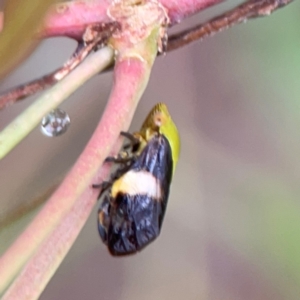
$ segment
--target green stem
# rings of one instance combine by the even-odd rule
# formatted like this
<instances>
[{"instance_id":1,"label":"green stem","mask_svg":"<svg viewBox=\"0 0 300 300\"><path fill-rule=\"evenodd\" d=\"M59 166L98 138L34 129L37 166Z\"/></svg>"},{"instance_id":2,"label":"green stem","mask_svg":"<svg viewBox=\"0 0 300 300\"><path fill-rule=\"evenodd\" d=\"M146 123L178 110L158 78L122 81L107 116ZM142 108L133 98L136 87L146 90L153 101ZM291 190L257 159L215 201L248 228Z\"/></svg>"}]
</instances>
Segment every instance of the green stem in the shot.
<instances>
[{"instance_id":1,"label":"green stem","mask_svg":"<svg viewBox=\"0 0 300 300\"><path fill-rule=\"evenodd\" d=\"M156 39L152 39L144 41L144 47L139 46L139 53L135 53L131 56L123 56L116 62L114 74L115 78L113 89L108 103L100 122L87 146L70 172L61 185L48 201L45 206L35 219L0 260L0 273L1 283L3 287L7 285L11 279L30 256L36 251L7 291L2 299L37 299L74 242L94 206L99 191L91 189L91 183L102 181L107 174L107 169L102 169L101 180L94 176L118 138L120 131L128 129L136 107L149 79L150 73L156 54ZM145 54L148 48L148 56L144 59L140 59L141 53Z\"/></svg>"},{"instance_id":2,"label":"green stem","mask_svg":"<svg viewBox=\"0 0 300 300\"><path fill-rule=\"evenodd\" d=\"M59 84L48 91L36 102L14 121L0 134L2 142L1 149L2 153L6 153L35 127L39 123L42 116L61 102L85 81L106 67L110 62L114 52L109 48L104 48L89 57L66 78L62 80ZM37 217L9 249L0 259L0 295L9 283L51 230L56 223L59 222L59 218L67 211L75 200L70 205L68 201L68 196L72 197L79 196L84 189L78 190L79 183L75 183L74 191L70 191L70 195L61 195L61 203L48 201ZM7 142L3 148L3 141ZM9 136L9 133L18 137ZM55 101L54 105L51 100ZM22 126L22 120L24 123Z\"/></svg>"},{"instance_id":3,"label":"green stem","mask_svg":"<svg viewBox=\"0 0 300 300\"><path fill-rule=\"evenodd\" d=\"M40 124L42 118L50 111L55 108L66 99L86 81L98 73L110 64L113 56L113 51L109 48L104 48L90 56L79 66L65 78L58 83L53 87L47 91L35 102L5 128L0 133L0 160L4 157L19 143L37 126Z\"/></svg>"}]
</instances>

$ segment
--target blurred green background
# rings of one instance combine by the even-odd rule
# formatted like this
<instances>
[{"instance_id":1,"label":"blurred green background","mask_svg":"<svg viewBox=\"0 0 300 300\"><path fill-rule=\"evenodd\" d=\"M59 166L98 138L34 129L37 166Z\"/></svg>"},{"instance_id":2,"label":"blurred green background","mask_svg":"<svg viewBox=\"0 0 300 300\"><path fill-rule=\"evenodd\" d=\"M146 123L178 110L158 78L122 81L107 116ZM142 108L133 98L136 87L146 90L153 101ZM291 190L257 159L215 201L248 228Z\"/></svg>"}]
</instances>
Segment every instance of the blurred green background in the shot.
<instances>
[{"instance_id":1,"label":"blurred green background","mask_svg":"<svg viewBox=\"0 0 300 300\"><path fill-rule=\"evenodd\" d=\"M166 216L160 237L139 254L125 258L112 258L99 239L96 224L96 207L73 247L41 297L42 300L65 299L152 300L156 299L263 300L291 300L300 298L300 118L300 2L296 2L268 17L255 20L161 57L157 60L147 89L140 103L131 128L137 129L152 106L161 101L166 103L180 131L182 142L182 152L173 183ZM16 207L31 201L60 179L76 159L91 135L101 115L112 84L112 72L92 79L60 107L69 113L72 125L66 134L57 138L47 138L37 129L0 163L1 193L0 221ZM1 91L40 76L60 66L72 52L76 44L68 39L54 38L43 42L31 57L14 73L1 83ZM33 216L34 212L16 222L0 229L0 254L7 247ZM0 129L33 101L33 97L1 111ZM194 24L234 5L226 3L192 18L180 27Z\"/></svg>"}]
</instances>

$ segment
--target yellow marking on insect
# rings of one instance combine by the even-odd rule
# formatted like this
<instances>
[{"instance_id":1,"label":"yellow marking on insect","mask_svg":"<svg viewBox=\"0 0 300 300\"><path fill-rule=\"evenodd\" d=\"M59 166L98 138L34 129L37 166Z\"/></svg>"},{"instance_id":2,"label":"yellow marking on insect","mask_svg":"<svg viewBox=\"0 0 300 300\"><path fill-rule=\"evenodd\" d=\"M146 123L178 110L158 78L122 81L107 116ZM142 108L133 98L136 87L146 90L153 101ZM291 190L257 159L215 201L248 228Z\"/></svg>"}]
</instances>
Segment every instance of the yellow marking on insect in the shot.
<instances>
[{"instance_id":1,"label":"yellow marking on insect","mask_svg":"<svg viewBox=\"0 0 300 300\"><path fill-rule=\"evenodd\" d=\"M162 197L160 184L158 180L150 173L146 171L138 171L130 170L123 175L113 183L111 190L111 195L114 199L118 193L127 194L131 196L138 195L146 195L159 201Z\"/></svg>"},{"instance_id":2,"label":"yellow marking on insect","mask_svg":"<svg viewBox=\"0 0 300 300\"><path fill-rule=\"evenodd\" d=\"M139 132L136 132L134 135L141 141L140 152L144 148L148 141L150 141L153 137L159 133L164 135L168 141L170 145L172 153L173 167L173 175L175 170L180 153L180 139L179 134L177 128L170 115L166 105L163 103L157 103L152 109L145 120Z\"/></svg>"}]
</instances>

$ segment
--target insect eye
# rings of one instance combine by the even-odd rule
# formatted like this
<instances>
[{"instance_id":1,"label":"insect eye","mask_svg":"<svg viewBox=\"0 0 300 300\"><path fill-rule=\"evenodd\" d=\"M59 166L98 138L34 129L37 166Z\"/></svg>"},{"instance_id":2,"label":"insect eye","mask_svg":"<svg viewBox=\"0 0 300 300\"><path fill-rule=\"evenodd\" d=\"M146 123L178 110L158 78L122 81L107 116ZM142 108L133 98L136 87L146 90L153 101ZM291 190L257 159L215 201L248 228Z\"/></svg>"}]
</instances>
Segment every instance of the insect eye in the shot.
<instances>
[{"instance_id":1,"label":"insect eye","mask_svg":"<svg viewBox=\"0 0 300 300\"><path fill-rule=\"evenodd\" d=\"M161 127L165 121L165 116L160 112L156 113L156 114L154 118L154 122L157 127Z\"/></svg>"},{"instance_id":2,"label":"insect eye","mask_svg":"<svg viewBox=\"0 0 300 300\"><path fill-rule=\"evenodd\" d=\"M156 124L157 126L161 126L161 121L162 121L160 117L157 117L156 120Z\"/></svg>"}]
</instances>

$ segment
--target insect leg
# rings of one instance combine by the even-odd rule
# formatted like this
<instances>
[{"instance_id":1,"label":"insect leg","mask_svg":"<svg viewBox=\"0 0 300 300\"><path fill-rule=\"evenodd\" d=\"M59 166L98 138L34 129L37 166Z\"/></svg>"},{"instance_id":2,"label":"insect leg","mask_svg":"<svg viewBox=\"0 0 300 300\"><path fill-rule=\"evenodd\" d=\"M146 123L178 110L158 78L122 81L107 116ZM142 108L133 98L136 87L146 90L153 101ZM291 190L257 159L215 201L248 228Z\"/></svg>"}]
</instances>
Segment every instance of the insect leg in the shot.
<instances>
[{"instance_id":1,"label":"insect leg","mask_svg":"<svg viewBox=\"0 0 300 300\"><path fill-rule=\"evenodd\" d=\"M113 182L122 176L130 167L135 160L135 157L130 157L130 159L123 160L122 162L118 162L123 164L110 176L110 180L108 181L104 181L98 184L94 184L93 183L92 188L97 189L101 189L101 190L98 196L98 200L100 199L104 192L106 192L112 186ZM112 159L115 159L113 156Z\"/></svg>"},{"instance_id":2,"label":"insect leg","mask_svg":"<svg viewBox=\"0 0 300 300\"><path fill-rule=\"evenodd\" d=\"M100 199L103 193L107 191L112 185L114 181L121 177L130 167L135 160L136 159L134 155L130 155L127 151L123 151L118 152L120 153L116 156L111 156L106 158L104 162L109 162L113 163L120 164L120 167L112 174L110 179L109 181L105 181L99 184L94 184L93 183L92 188L101 189L100 193L99 194L98 199ZM127 132L121 132L120 135L124 136L130 140L130 144L126 146L129 148L130 146L132 152L134 152L134 147L138 146L140 142L135 136Z\"/></svg>"},{"instance_id":3,"label":"insect leg","mask_svg":"<svg viewBox=\"0 0 300 300\"><path fill-rule=\"evenodd\" d=\"M125 164L131 161L132 159L132 157L123 157L119 155L116 157L112 157L114 156L108 157L105 159L105 162L110 162L120 164Z\"/></svg>"},{"instance_id":4,"label":"insect leg","mask_svg":"<svg viewBox=\"0 0 300 300\"><path fill-rule=\"evenodd\" d=\"M141 140L134 135L130 133L121 131L120 135L121 135L127 138L130 142L129 144L125 144L123 148L125 150L130 149L132 153L136 152L139 148L141 143Z\"/></svg>"},{"instance_id":5,"label":"insect leg","mask_svg":"<svg viewBox=\"0 0 300 300\"><path fill-rule=\"evenodd\" d=\"M112 182L114 181L104 181L99 184L93 184L92 187L94 189L101 189L101 190L98 196L98 201L101 198L102 194L108 190L112 185Z\"/></svg>"},{"instance_id":6,"label":"insect leg","mask_svg":"<svg viewBox=\"0 0 300 300\"><path fill-rule=\"evenodd\" d=\"M138 138L137 138L132 134L128 132L121 131L120 134L121 136L125 137L134 145L139 144L140 142Z\"/></svg>"}]
</instances>

